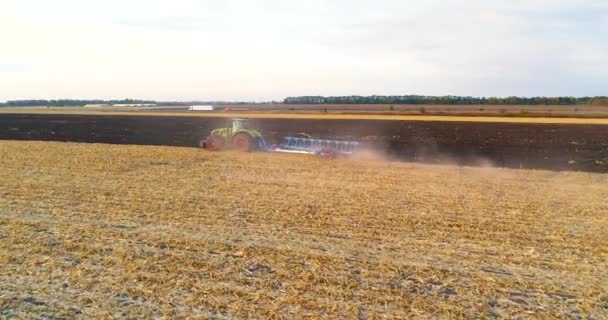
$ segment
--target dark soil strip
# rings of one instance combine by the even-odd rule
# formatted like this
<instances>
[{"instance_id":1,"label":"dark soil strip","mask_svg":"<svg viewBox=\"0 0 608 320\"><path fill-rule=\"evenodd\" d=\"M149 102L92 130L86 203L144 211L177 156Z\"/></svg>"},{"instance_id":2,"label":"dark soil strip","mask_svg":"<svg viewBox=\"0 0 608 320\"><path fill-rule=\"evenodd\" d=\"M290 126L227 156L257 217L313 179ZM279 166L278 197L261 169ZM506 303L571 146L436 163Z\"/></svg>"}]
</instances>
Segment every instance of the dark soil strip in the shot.
<instances>
[{"instance_id":1,"label":"dark soil strip","mask_svg":"<svg viewBox=\"0 0 608 320\"><path fill-rule=\"evenodd\" d=\"M307 133L316 137L360 140L366 148L382 153L391 159L437 163L454 163L466 165L489 165L516 168L532 168L556 170L575 170L595 172L608 172L608 127L599 125L456 122L389 121L381 120L320 120L298 119L251 119L249 126L261 130L271 143L276 143L281 137L298 133ZM0 119L0 139L62 141L195 147L213 128L230 125L230 119L198 117L89 115L1 114Z\"/></svg>"}]
</instances>

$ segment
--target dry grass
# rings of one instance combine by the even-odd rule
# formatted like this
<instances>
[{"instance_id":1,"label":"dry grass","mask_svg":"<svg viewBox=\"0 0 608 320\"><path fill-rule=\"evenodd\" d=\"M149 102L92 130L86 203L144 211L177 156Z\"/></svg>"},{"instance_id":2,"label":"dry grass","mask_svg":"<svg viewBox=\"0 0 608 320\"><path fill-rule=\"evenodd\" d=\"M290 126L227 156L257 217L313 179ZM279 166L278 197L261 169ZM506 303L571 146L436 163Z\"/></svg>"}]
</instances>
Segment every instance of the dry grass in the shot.
<instances>
[{"instance_id":1,"label":"dry grass","mask_svg":"<svg viewBox=\"0 0 608 320\"><path fill-rule=\"evenodd\" d=\"M479 116L423 115L377 114L319 113L284 113L271 111L265 112L213 112L207 113L203 112L173 111L113 111L95 110L91 111L84 108L44 109L22 108L0 108L0 115L4 114L62 114L85 115L116 115L159 116L202 117L250 118L279 119L340 119L363 120L385 120L408 121L426 121L459 122L510 123L526 123L559 124L608 125L608 118L597 118L553 117L549 115L545 117L526 117L519 114L515 115L501 115ZM416 107L420 110L420 105Z\"/></svg>"},{"instance_id":2,"label":"dry grass","mask_svg":"<svg viewBox=\"0 0 608 320\"><path fill-rule=\"evenodd\" d=\"M258 154L211 153L198 149L5 141L0 143L0 318L106 318L115 317L284 318L475 317L608 318L608 175L436 166L361 161L328 161L305 156Z\"/></svg>"}]
</instances>

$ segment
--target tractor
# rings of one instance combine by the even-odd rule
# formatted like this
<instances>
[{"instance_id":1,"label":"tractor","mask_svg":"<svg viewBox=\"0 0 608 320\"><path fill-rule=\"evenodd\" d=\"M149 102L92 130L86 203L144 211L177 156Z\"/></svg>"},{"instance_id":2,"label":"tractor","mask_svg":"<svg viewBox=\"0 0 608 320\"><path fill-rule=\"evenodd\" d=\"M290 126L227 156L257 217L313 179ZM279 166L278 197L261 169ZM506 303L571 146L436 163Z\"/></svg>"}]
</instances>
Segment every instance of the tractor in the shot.
<instances>
[{"instance_id":1,"label":"tractor","mask_svg":"<svg viewBox=\"0 0 608 320\"><path fill-rule=\"evenodd\" d=\"M215 151L230 149L247 152L252 151L258 151L284 153L289 153L312 154L327 158L334 158L338 156L345 156L352 155L359 146L359 142L353 141L319 139L313 138L306 134L301 133L294 136L290 136L284 137L279 145L274 145L268 148L265 137L258 130L245 128L246 119L232 119L232 127L214 129L207 138L200 142L200 147Z\"/></svg>"}]
</instances>

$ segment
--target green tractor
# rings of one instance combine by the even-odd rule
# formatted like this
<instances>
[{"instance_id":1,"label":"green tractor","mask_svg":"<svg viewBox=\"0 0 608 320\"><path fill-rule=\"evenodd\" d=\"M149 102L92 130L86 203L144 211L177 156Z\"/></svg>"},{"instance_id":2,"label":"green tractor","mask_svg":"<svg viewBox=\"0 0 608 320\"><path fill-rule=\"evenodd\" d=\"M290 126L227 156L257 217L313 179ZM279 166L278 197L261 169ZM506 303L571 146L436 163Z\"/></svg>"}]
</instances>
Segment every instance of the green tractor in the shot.
<instances>
[{"instance_id":1,"label":"green tractor","mask_svg":"<svg viewBox=\"0 0 608 320\"><path fill-rule=\"evenodd\" d=\"M232 119L232 127L214 129L207 138L200 142L200 146L209 150L217 151L221 150L230 149L247 152L252 151L266 151L267 148L265 139L260 132L254 129L249 129L245 128L246 119Z\"/></svg>"}]
</instances>

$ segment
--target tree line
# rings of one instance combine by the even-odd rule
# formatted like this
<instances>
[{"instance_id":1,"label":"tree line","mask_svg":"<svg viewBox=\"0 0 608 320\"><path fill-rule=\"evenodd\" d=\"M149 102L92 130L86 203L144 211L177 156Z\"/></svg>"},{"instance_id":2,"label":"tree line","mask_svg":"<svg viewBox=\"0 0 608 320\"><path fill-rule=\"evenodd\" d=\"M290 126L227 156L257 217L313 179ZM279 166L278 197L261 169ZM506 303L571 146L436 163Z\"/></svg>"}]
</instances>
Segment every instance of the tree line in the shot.
<instances>
[{"instance_id":1,"label":"tree line","mask_svg":"<svg viewBox=\"0 0 608 320\"><path fill-rule=\"evenodd\" d=\"M482 97L460 96L425 96L417 95L387 96L375 95L373 96L310 96L288 97L284 99L284 104L415 104L464 105L577 105L581 104L594 105L604 105L608 106L608 97L518 97Z\"/></svg>"},{"instance_id":2,"label":"tree line","mask_svg":"<svg viewBox=\"0 0 608 320\"><path fill-rule=\"evenodd\" d=\"M608 97L604 96L590 97L484 97L458 96L430 96L414 95L392 96L375 95L371 96L308 96L288 97L283 100L283 104L402 104L423 105L427 104L448 105L597 105L608 106ZM0 103L0 107L55 106L82 106L90 104L155 104L167 106L183 106L195 104L230 105L255 104L269 104L267 103L216 101L160 101L133 99L112 100L92 99L68 99L48 100L40 99L38 100L11 100L4 103Z\"/></svg>"}]
</instances>

